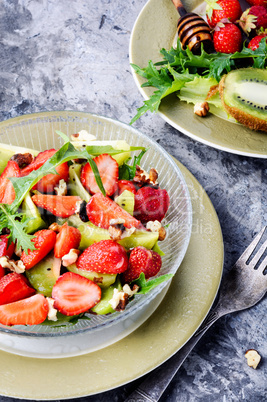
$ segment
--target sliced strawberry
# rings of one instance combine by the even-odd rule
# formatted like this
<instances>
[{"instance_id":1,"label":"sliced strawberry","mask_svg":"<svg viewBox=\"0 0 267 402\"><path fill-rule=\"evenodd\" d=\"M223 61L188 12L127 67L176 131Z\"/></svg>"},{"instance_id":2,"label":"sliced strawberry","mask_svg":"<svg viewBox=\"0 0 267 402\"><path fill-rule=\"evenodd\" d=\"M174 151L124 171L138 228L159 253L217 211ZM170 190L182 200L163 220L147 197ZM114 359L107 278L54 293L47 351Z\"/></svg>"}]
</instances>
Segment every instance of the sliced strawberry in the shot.
<instances>
[{"instance_id":1,"label":"sliced strawberry","mask_svg":"<svg viewBox=\"0 0 267 402\"><path fill-rule=\"evenodd\" d=\"M258 48L260 43L263 38L265 38L267 44L267 34L264 34L256 36L249 42L248 47L249 48L254 51Z\"/></svg>"},{"instance_id":2,"label":"sliced strawberry","mask_svg":"<svg viewBox=\"0 0 267 402\"><path fill-rule=\"evenodd\" d=\"M23 176L27 175L33 171L39 169L49 158L53 156L56 151L55 149L51 149L39 153L34 159L31 163L22 169L21 170L21 176Z\"/></svg>"},{"instance_id":3,"label":"sliced strawberry","mask_svg":"<svg viewBox=\"0 0 267 402\"><path fill-rule=\"evenodd\" d=\"M137 227L140 225L140 222L123 209L117 204L108 197L104 197L102 193L97 193L91 197L86 207L86 211L89 219L93 224L104 229L108 229L110 225L110 220L115 219L115 220L124 221L123 224L126 228Z\"/></svg>"},{"instance_id":4,"label":"sliced strawberry","mask_svg":"<svg viewBox=\"0 0 267 402\"><path fill-rule=\"evenodd\" d=\"M76 203L82 201L79 196L62 196L54 195L40 194L36 194L32 196L33 203L39 207L44 209L48 211L54 215L59 217L66 218L74 214L76 209Z\"/></svg>"},{"instance_id":5,"label":"sliced strawberry","mask_svg":"<svg viewBox=\"0 0 267 402\"><path fill-rule=\"evenodd\" d=\"M11 204L14 200L16 195L15 192L14 188L10 180L9 181L9 177L19 177L20 175L20 170L18 165L17 162L13 161L14 160L9 160L6 167L5 168L0 177L0 203Z\"/></svg>"},{"instance_id":6,"label":"sliced strawberry","mask_svg":"<svg viewBox=\"0 0 267 402\"><path fill-rule=\"evenodd\" d=\"M0 322L1 324L10 326L15 325L36 325L42 323L46 318L49 310L48 303L45 297L41 294L37 294L32 296L25 299L14 302L0 306Z\"/></svg>"},{"instance_id":7,"label":"sliced strawberry","mask_svg":"<svg viewBox=\"0 0 267 402\"><path fill-rule=\"evenodd\" d=\"M127 268L128 264L128 259L127 254L124 248L119 244L112 240L103 240L93 244L83 251L83 252L79 257L77 261L77 268L90 271L94 271L99 273L108 274L116 274L124 272Z\"/></svg>"},{"instance_id":8,"label":"sliced strawberry","mask_svg":"<svg viewBox=\"0 0 267 402\"><path fill-rule=\"evenodd\" d=\"M60 180L68 181L69 174L69 170L68 163L66 162L56 168L57 174L49 174L43 177L33 188L43 193L53 193L55 185L56 187ZM39 169L45 162L57 152L55 149L52 149L39 153L31 163L26 167L21 170L21 175L24 176L30 173L34 170Z\"/></svg>"},{"instance_id":9,"label":"sliced strawberry","mask_svg":"<svg viewBox=\"0 0 267 402\"><path fill-rule=\"evenodd\" d=\"M68 254L71 249L78 249L81 239L81 232L77 228L69 226L67 223L64 223L56 237L56 241L54 249L54 254L56 258L61 258L65 255Z\"/></svg>"},{"instance_id":10,"label":"sliced strawberry","mask_svg":"<svg viewBox=\"0 0 267 402\"><path fill-rule=\"evenodd\" d=\"M136 194L136 189L135 185L132 181L126 180L120 180L117 182L116 195L120 195L123 191L127 190L133 193L134 194Z\"/></svg>"},{"instance_id":11,"label":"sliced strawberry","mask_svg":"<svg viewBox=\"0 0 267 402\"><path fill-rule=\"evenodd\" d=\"M24 275L13 272L4 276L0 281L0 305L14 302L31 296L35 294L35 290L30 286L28 281Z\"/></svg>"},{"instance_id":12,"label":"sliced strawberry","mask_svg":"<svg viewBox=\"0 0 267 402\"><path fill-rule=\"evenodd\" d=\"M0 265L0 279L4 277L5 273L5 269Z\"/></svg>"},{"instance_id":13,"label":"sliced strawberry","mask_svg":"<svg viewBox=\"0 0 267 402\"><path fill-rule=\"evenodd\" d=\"M101 179L107 196L111 196L115 191L118 178L118 165L117 161L107 154L102 154L94 158L94 160L98 168ZM96 182L94 174L89 163L86 163L81 170L81 174L80 178L83 185L91 194L94 194L100 192L100 190Z\"/></svg>"},{"instance_id":14,"label":"sliced strawberry","mask_svg":"<svg viewBox=\"0 0 267 402\"><path fill-rule=\"evenodd\" d=\"M57 280L53 288L52 293L52 297L55 301L53 306L60 312L68 316L76 315L87 311L96 305L100 301L101 297L101 288L96 284L92 281L80 275L71 272L67 272L60 276Z\"/></svg>"},{"instance_id":15,"label":"sliced strawberry","mask_svg":"<svg viewBox=\"0 0 267 402\"><path fill-rule=\"evenodd\" d=\"M12 243L8 246L8 235L0 235L0 257L5 256L6 256L10 258L13 254L15 247L15 246L14 242L10 242Z\"/></svg>"},{"instance_id":16,"label":"sliced strawberry","mask_svg":"<svg viewBox=\"0 0 267 402\"><path fill-rule=\"evenodd\" d=\"M54 247L56 240L56 233L53 231L48 229L44 229L36 232L32 241L34 243L36 250L28 250L28 254L24 251L22 252L21 259L25 266L26 270L31 268L43 259Z\"/></svg>"},{"instance_id":17,"label":"sliced strawberry","mask_svg":"<svg viewBox=\"0 0 267 402\"><path fill-rule=\"evenodd\" d=\"M147 186L142 188L138 190L135 196L135 201L134 216L142 222L154 221L156 220L161 221L164 217L169 207L169 196L166 190L152 188Z\"/></svg>"},{"instance_id":18,"label":"sliced strawberry","mask_svg":"<svg viewBox=\"0 0 267 402\"><path fill-rule=\"evenodd\" d=\"M12 243L8 246L8 235L0 235L0 257L5 256L9 257L10 259L13 254L15 249L15 245L14 242L10 242ZM4 276L5 274L5 270L0 264L0 278Z\"/></svg>"},{"instance_id":19,"label":"sliced strawberry","mask_svg":"<svg viewBox=\"0 0 267 402\"><path fill-rule=\"evenodd\" d=\"M159 254L151 250L149 250L141 246L138 246L132 250L129 260L129 265L127 270L123 274L123 278L124 282L129 283L138 278L143 271L146 279L156 275L160 271L162 263L161 258Z\"/></svg>"}]
</instances>

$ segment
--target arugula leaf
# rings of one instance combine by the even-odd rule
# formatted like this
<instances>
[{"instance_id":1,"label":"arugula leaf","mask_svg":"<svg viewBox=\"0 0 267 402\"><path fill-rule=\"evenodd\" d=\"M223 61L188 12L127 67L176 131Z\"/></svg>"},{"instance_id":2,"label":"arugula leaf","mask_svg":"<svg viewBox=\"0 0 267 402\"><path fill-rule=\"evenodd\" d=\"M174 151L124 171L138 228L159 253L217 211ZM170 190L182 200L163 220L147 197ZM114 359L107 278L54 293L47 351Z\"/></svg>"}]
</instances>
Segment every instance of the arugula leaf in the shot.
<instances>
[{"instance_id":1,"label":"arugula leaf","mask_svg":"<svg viewBox=\"0 0 267 402\"><path fill-rule=\"evenodd\" d=\"M142 158L145 153L149 149L143 148L139 155L138 156L134 156L134 161L132 166L129 165L125 163L119 167L119 179L122 180L131 180L135 177L136 169L136 165L140 165L141 158Z\"/></svg>"},{"instance_id":2,"label":"arugula leaf","mask_svg":"<svg viewBox=\"0 0 267 402\"><path fill-rule=\"evenodd\" d=\"M34 251L35 247L34 244L31 240L35 237L34 236L26 233L26 229L28 221L22 213L17 213L13 214L11 211L10 205L4 204L0 204L0 233L4 228L8 228L10 231L9 242L17 242L18 247L22 247L25 251L27 253L29 249Z\"/></svg>"},{"instance_id":3,"label":"arugula leaf","mask_svg":"<svg viewBox=\"0 0 267 402\"><path fill-rule=\"evenodd\" d=\"M200 55L194 55L189 49L183 50L178 37L176 50L173 47L168 51L164 48L160 51L163 57L163 60L154 64L150 59L146 68L142 68L134 64L131 64L136 73L146 80L141 86L144 87L154 87L155 89L149 99L145 100L142 106L137 109L137 113L132 119L130 123L131 125L144 114L148 111L153 112L157 112L163 98L174 92L178 92L187 82L193 81L195 77L202 76L208 78L215 78L218 83L223 75L234 69L251 66L254 68L266 68L267 64L267 46L265 37L262 39L258 48L254 51L246 47L244 42L242 51L233 54L217 53L213 53L209 54L205 52L202 46Z\"/></svg>"},{"instance_id":4,"label":"arugula leaf","mask_svg":"<svg viewBox=\"0 0 267 402\"><path fill-rule=\"evenodd\" d=\"M138 285L140 289L137 293L138 294L145 294L147 293L154 288L164 282L170 279L175 275L171 274L166 274L154 279L146 280L145 277L144 273L142 272L139 277L139 278L135 280L130 284L136 284Z\"/></svg>"},{"instance_id":5,"label":"arugula leaf","mask_svg":"<svg viewBox=\"0 0 267 402\"><path fill-rule=\"evenodd\" d=\"M74 146L70 142L66 142L58 151L37 170L33 171L28 175L23 177L15 178L10 178L14 187L16 194L15 199L11 206L11 211L14 213L19 207L24 198L27 193L41 178L50 173L55 173L55 168L65 162L67 162L73 159L79 159L77 158L87 159L92 169L95 176L96 181L102 193L105 195L105 192L100 176L97 166L92 157L88 152L86 146L86 150L80 151L76 150Z\"/></svg>"}]
</instances>

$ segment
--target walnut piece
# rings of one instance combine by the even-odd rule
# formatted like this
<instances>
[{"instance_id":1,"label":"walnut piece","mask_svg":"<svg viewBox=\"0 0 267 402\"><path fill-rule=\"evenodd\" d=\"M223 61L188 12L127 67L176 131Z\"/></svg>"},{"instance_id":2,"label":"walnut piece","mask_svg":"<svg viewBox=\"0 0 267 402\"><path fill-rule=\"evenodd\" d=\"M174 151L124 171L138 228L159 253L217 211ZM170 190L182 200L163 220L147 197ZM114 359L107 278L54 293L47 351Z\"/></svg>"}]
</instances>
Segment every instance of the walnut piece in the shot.
<instances>
[{"instance_id":1,"label":"walnut piece","mask_svg":"<svg viewBox=\"0 0 267 402\"><path fill-rule=\"evenodd\" d=\"M151 168L149 174L138 165L136 165L136 169L135 176L133 179L134 182L141 186L145 185L146 184L156 186L158 185L158 180L157 182L158 175L158 173L155 168Z\"/></svg>"},{"instance_id":2,"label":"walnut piece","mask_svg":"<svg viewBox=\"0 0 267 402\"><path fill-rule=\"evenodd\" d=\"M53 223L49 226L49 230L51 230L57 233L59 233L61 229L61 226L57 223L55 222Z\"/></svg>"},{"instance_id":3,"label":"walnut piece","mask_svg":"<svg viewBox=\"0 0 267 402\"><path fill-rule=\"evenodd\" d=\"M261 357L257 351L253 349L249 349L245 354L245 356L247 359L247 364L255 369L256 369L261 359Z\"/></svg>"},{"instance_id":4,"label":"walnut piece","mask_svg":"<svg viewBox=\"0 0 267 402\"><path fill-rule=\"evenodd\" d=\"M0 256L0 265L4 268L6 268L12 271L13 272L20 273L18 274L25 272L25 266L21 260L16 260L18 261L13 260L6 256L2 256L1 258Z\"/></svg>"},{"instance_id":5,"label":"walnut piece","mask_svg":"<svg viewBox=\"0 0 267 402\"><path fill-rule=\"evenodd\" d=\"M77 260L80 253L80 250L76 249L70 249L69 253L64 255L62 258L62 265L65 267L67 267L75 263Z\"/></svg>"},{"instance_id":6,"label":"walnut piece","mask_svg":"<svg viewBox=\"0 0 267 402\"><path fill-rule=\"evenodd\" d=\"M201 103L199 102L195 104L194 109L194 113L198 115L199 116L204 117L208 114L209 110L209 107L208 102L203 102Z\"/></svg>"}]
</instances>

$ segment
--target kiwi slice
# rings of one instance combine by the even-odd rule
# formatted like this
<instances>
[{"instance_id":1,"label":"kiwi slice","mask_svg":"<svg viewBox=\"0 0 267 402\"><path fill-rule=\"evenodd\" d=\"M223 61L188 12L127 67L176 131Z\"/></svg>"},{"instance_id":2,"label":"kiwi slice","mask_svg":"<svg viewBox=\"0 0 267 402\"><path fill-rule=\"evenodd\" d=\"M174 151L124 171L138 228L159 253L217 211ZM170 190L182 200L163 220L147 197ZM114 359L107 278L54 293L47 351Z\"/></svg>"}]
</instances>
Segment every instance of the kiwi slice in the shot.
<instances>
[{"instance_id":1,"label":"kiwi slice","mask_svg":"<svg viewBox=\"0 0 267 402\"><path fill-rule=\"evenodd\" d=\"M103 274L91 271L89 271L77 268L76 264L73 264L69 266L68 265L67 270L85 277L90 280L95 282L102 288L106 288L110 286L115 282L117 274Z\"/></svg>"},{"instance_id":2,"label":"kiwi slice","mask_svg":"<svg viewBox=\"0 0 267 402\"><path fill-rule=\"evenodd\" d=\"M135 199L135 195L131 192L127 190L124 190L115 200L118 205L125 210L131 215L133 216Z\"/></svg>"},{"instance_id":3,"label":"kiwi slice","mask_svg":"<svg viewBox=\"0 0 267 402\"><path fill-rule=\"evenodd\" d=\"M219 90L222 104L226 111L239 122L253 130L267 131L267 69L245 68L240 69L231 71L222 78L219 84Z\"/></svg>"}]
</instances>

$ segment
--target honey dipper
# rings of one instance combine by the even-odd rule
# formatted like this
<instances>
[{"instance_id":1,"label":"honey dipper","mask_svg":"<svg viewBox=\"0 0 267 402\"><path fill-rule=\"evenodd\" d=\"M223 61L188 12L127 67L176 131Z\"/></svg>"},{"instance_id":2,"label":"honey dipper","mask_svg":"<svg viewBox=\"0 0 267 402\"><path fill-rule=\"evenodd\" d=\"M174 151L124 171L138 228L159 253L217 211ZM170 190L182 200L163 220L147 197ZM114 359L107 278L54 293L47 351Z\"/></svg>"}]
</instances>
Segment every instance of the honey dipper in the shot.
<instances>
[{"instance_id":1,"label":"honey dipper","mask_svg":"<svg viewBox=\"0 0 267 402\"><path fill-rule=\"evenodd\" d=\"M203 43L204 50L208 53L212 52L214 50L213 46L213 42L210 28L208 24L198 15L194 13L187 13L181 1L179 0L172 0L172 1L178 12L180 16L177 25L177 32L183 49L185 50L187 46L195 54L200 54L201 50L201 43Z\"/></svg>"}]
</instances>

